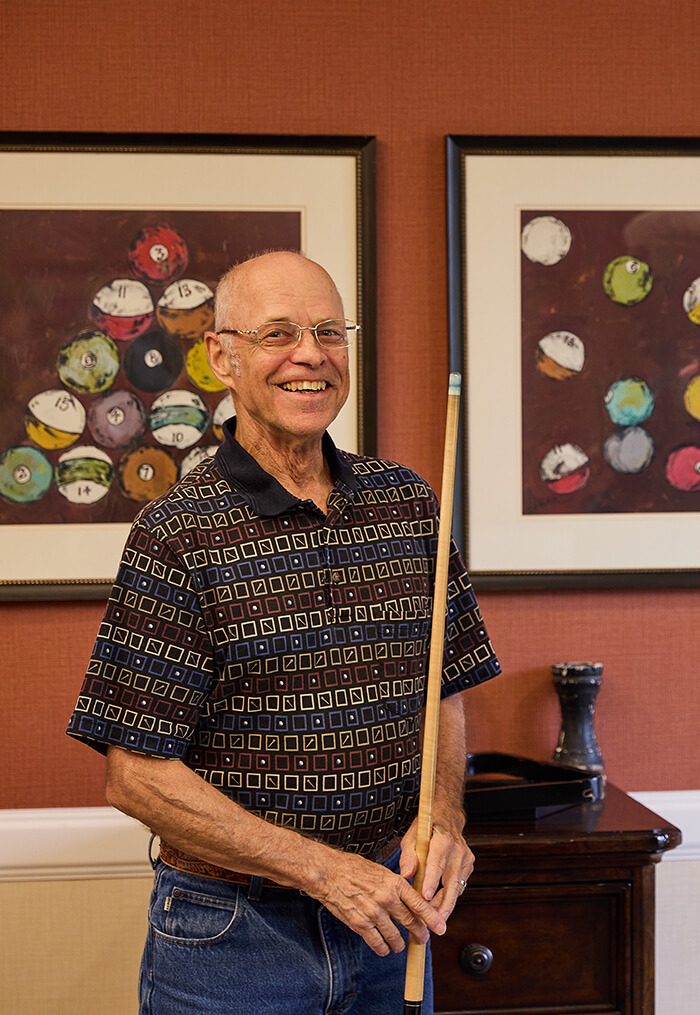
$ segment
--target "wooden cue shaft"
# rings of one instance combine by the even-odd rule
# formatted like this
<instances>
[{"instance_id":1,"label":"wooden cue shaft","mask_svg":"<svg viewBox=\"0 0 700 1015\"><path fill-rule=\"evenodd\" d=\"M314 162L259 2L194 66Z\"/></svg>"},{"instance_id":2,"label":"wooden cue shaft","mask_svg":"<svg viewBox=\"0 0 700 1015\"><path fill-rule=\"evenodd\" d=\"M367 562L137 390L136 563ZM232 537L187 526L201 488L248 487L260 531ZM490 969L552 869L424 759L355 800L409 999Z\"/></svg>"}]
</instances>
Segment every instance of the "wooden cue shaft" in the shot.
<instances>
[{"instance_id":1,"label":"wooden cue shaft","mask_svg":"<svg viewBox=\"0 0 700 1015\"><path fill-rule=\"evenodd\" d=\"M426 702L423 730L422 760L416 847L418 858L418 869L413 882L416 891L421 892L432 831L443 658L452 517L461 379L460 373L451 373L449 379L447 413L434 593ZM425 960L425 947L410 937L408 946L404 998L404 1015L419 1015L422 1009Z\"/></svg>"}]
</instances>

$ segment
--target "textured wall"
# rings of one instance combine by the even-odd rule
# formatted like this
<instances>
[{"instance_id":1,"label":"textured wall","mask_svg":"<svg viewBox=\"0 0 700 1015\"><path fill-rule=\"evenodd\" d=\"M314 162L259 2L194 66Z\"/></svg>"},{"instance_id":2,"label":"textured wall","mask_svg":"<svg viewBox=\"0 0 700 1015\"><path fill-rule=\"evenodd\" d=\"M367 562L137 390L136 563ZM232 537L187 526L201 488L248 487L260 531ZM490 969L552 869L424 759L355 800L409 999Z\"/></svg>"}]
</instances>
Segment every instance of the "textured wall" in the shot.
<instances>
[{"instance_id":1,"label":"textured wall","mask_svg":"<svg viewBox=\"0 0 700 1015\"><path fill-rule=\"evenodd\" d=\"M309 0L292 4L278 0L202 0L195 6L181 2L101 4L90 0L65 0L59 5L26 0L22 5L3 4L0 40L0 129L176 132L374 134L378 137L379 451L408 463L439 487L447 357L444 134L526 134L691 135L696 131L700 70L693 43L700 27L700 9L690 3L593 0L580 7L550 0L433 0L428 4L414 0ZM697 590L484 594L481 605L506 671L502 679L473 693L472 743L547 758L557 738L558 708L548 669L551 662L586 658L605 662L605 683L598 704L598 731L610 778L626 789L698 788L699 761ZM0 692L4 734L0 748L3 807L101 804L101 763L90 751L68 742L61 732L79 685L100 613L99 604L0 604Z\"/></svg>"}]
</instances>

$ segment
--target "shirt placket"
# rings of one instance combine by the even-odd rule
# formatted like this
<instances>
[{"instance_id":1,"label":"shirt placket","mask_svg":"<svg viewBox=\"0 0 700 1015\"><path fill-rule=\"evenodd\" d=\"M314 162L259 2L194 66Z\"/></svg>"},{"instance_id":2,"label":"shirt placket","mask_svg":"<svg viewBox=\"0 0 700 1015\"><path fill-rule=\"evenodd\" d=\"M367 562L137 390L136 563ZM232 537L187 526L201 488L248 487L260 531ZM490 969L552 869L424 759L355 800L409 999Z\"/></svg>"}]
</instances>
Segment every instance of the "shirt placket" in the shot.
<instances>
[{"instance_id":1,"label":"shirt placket","mask_svg":"<svg viewBox=\"0 0 700 1015\"><path fill-rule=\"evenodd\" d=\"M331 507L319 531L319 546L321 558L320 583L324 594L324 600L326 619L329 624L337 624L341 603L342 570L337 566L337 556L334 550L336 543L334 536L335 529L332 523L332 517L339 517L338 510Z\"/></svg>"}]
</instances>

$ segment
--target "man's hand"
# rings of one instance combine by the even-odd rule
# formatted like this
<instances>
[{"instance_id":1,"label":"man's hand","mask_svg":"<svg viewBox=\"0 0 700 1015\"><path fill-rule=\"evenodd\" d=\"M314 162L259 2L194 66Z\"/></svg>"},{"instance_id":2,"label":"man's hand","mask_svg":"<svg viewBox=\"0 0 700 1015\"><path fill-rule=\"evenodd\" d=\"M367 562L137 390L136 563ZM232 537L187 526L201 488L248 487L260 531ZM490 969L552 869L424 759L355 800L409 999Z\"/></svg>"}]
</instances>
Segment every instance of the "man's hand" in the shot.
<instances>
[{"instance_id":1,"label":"man's hand","mask_svg":"<svg viewBox=\"0 0 700 1015\"><path fill-rule=\"evenodd\" d=\"M449 917L474 868L474 855L461 834L462 821L458 823L435 824L430 842L422 888L422 894L445 920ZM400 869L402 876L410 879L418 870L418 858L416 852L417 819L402 838Z\"/></svg>"},{"instance_id":2,"label":"man's hand","mask_svg":"<svg viewBox=\"0 0 700 1015\"><path fill-rule=\"evenodd\" d=\"M444 934L446 927L445 917L439 910L415 891L402 876L356 854L332 852L329 864L324 863L321 882L309 887L308 893L323 903L327 909L354 931L379 955L402 951L405 945L397 925L403 925L420 944L428 941L430 931L439 935Z\"/></svg>"}]
</instances>

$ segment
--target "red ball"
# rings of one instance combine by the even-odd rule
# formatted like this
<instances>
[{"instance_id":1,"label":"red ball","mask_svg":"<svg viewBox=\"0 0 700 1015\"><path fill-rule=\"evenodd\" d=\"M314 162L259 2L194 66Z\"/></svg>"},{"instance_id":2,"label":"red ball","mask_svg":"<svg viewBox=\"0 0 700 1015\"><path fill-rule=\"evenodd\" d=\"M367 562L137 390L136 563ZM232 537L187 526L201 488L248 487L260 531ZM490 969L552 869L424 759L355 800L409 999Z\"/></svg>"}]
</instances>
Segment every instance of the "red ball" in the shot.
<instances>
[{"instance_id":1,"label":"red ball","mask_svg":"<svg viewBox=\"0 0 700 1015\"><path fill-rule=\"evenodd\" d=\"M129 261L135 274L144 281L153 282L168 282L182 274L188 263L188 250L184 239L172 228L162 225L146 227L140 231L131 244L128 253Z\"/></svg>"},{"instance_id":2,"label":"red ball","mask_svg":"<svg viewBox=\"0 0 700 1015\"><path fill-rule=\"evenodd\" d=\"M700 448L696 445L684 445L676 449L669 455L666 465L666 477L672 486L681 491L694 492L700 490Z\"/></svg>"}]
</instances>

